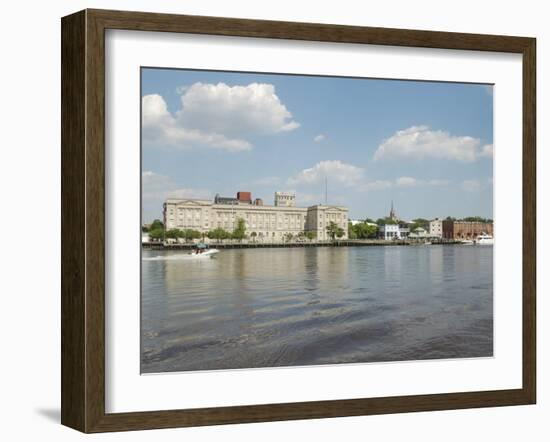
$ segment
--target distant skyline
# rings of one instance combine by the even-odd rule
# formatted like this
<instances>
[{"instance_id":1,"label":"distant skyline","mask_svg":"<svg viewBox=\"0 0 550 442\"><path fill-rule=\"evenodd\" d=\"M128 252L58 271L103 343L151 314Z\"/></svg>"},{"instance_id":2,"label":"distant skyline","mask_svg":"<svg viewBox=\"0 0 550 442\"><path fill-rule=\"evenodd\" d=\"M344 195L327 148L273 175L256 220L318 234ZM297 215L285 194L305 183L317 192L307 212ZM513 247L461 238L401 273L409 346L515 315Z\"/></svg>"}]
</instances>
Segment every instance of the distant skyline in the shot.
<instances>
[{"instance_id":1,"label":"distant skyline","mask_svg":"<svg viewBox=\"0 0 550 442\"><path fill-rule=\"evenodd\" d=\"M296 191L297 206L325 203L325 179L328 184L328 203L347 206L352 219L376 218L388 216L392 199L398 216L403 219L472 216L493 217L493 105L492 86L474 84L349 78L142 68L142 216L145 223L162 217L162 204L167 197L181 197L213 199L214 195L233 196L239 191L251 191L254 198L262 198L265 204L273 204L274 191Z\"/></svg>"}]
</instances>

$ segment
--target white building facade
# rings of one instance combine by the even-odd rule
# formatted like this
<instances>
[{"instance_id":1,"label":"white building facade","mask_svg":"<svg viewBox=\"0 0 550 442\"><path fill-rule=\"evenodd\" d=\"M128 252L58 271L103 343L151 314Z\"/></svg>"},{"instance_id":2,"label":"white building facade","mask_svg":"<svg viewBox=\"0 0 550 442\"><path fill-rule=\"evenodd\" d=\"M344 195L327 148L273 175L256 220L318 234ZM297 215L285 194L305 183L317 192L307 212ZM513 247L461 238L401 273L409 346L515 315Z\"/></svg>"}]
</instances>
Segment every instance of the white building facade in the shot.
<instances>
[{"instance_id":1,"label":"white building facade","mask_svg":"<svg viewBox=\"0 0 550 442\"><path fill-rule=\"evenodd\" d=\"M322 241L331 239L327 231L327 227L333 222L345 232L340 239L348 239L348 209L340 206L322 205L316 205L307 208L305 231L311 232L315 232L317 239Z\"/></svg>"},{"instance_id":2,"label":"white building facade","mask_svg":"<svg viewBox=\"0 0 550 442\"><path fill-rule=\"evenodd\" d=\"M386 224L379 227L379 231L378 235L380 239L389 240L396 240L405 239L409 236L410 232L410 228L403 226L398 225L400 224Z\"/></svg>"},{"instance_id":3,"label":"white building facade","mask_svg":"<svg viewBox=\"0 0 550 442\"><path fill-rule=\"evenodd\" d=\"M443 234L443 221L437 218L434 220L430 221L429 226L429 235L432 237L438 238L442 238Z\"/></svg>"},{"instance_id":4,"label":"white building facade","mask_svg":"<svg viewBox=\"0 0 550 442\"><path fill-rule=\"evenodd\" d=\"M191 229L206 233L217 228L231 232L236 228L239 219L244 219L246 227L246 235L260 242L280 242L285 240L290 234L294 237L306 232L314 232L318 240L326 240L330 239L326 229L332 221L345 232L341 239L348 239L348 209L344 207L327 205L318 205L305 208L294 206L295 196L289 193L276 192L275 200L278 205L259 205L251 203L219 204L209 200L189 199L178 199L172 198L165 201L163 210L165 229Z\"/></svg>"},{"instance_id":5,"label":"white building facade","mask_svg":"<svg viewBox=\"0 0 550 442\"><path fill-rule=\"evenodd\" d=\"M379 235L380 239L388 240L401 239L400 230L400 228L398 224L386 224L379 227Z\"/></svg>"}]
</instances>

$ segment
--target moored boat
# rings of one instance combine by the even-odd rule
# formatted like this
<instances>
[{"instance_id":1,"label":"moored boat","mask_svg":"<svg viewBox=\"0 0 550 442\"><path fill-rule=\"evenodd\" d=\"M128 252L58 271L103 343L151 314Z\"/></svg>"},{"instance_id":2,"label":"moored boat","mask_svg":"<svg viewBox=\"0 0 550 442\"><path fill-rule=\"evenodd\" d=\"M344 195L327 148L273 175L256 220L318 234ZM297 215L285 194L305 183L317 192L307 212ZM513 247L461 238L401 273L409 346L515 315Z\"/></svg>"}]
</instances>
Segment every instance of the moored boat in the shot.
<instances>
[{"instance_id":1,"label":"moored boat","mask_svg":"<svg viewBox=\"0 0 550 442\"><path fill-rule=\"evenodd\" d=\"M494 237L485 233L482 233L476 237L475 244L480 245L493 245L494 243Z\"/></svg>"}]
</instances>

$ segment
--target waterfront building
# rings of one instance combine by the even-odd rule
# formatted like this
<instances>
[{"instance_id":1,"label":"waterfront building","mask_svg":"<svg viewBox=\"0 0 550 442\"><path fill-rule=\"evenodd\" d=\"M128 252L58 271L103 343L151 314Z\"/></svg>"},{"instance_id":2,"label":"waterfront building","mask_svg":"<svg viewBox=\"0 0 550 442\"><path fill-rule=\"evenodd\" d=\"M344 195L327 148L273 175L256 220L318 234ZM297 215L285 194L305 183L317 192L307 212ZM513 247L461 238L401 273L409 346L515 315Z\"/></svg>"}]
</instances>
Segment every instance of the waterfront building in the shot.
<instances>
[{"instance_id":1,"label":"waterfront building","mask_svg":"<svg viewBox=\"0 0 550 442\"><path fill-rule=\"evenodd\" d=\"M405 239L409 237L410 232L410 228L405 224L399 224L399 238L401 239Z\"/></svg>"},{"instance_id":2,"label":"waterfront building","mask_svg":"<svg viewBox=\"0 0 550 442\"><path fill-rule=\"evenodd\" d=\"M295 207L295 194L288 192L276 192L273 206L264 204L261 199L253 200L250 192L238 192L237 198L216 195L214 201L201 199L179 198L170 198L165 201L163 208L164 222L167 230L174 229L192 229L204 233L219 228L231 232L237 227L238 219L244 219L246 228L246 235L253 236L258 242L282 242L290 233L294 238L303 232L314 232L318 240L330 240L326 230L331 221L344 230L343 240L348 238L348 208L330 205L316 205L308 207Z\"/></svg>"},{"instance_id":3,"label":"waterfront building","mask_svg":"<svg viewBox=\"0 0 550 442\"><path fill-rule=\"evenodd\" d=\"M494 236L493 223L470 221L465 221L443 220L442 225L442 237L445 239L474 239L483 233Z\"/></svg>"},{"instance_id":4,"label":"waterfront building","mask_svg":"<svg viewBox=\"0 0 550 442\"><path fill-rule=\"evenodd\" d=\"M410 230L407 224L399 221L398 216L395 210L394 205L392 199L389 215L386 219L394 222L386 224L379 227L378 233L378 237L385 240L404 239L408 237L410 233Z\"/></svg>"},{"instance_id":5,"label":"waterfront building","mask_svg":"<svg viewBox=\"0 0 550 442\"><path fill-rule=\"evenodd\" d=\"M409 227L403 224L385 224L380 226L378 231L378 235L379 239L390 240L396 240L405 239L409 237L410 231Z\"/></svg>"},{"instance_id":6,"label":"waterfront building","mask_svg":"<svg viewBox=\"0 0 550 442\"><path fill-rule=\"evenodd\" d=\"M379 238L381 239L388 240L401 239L400 230L400 226L397 224L385 224L379 227Z\"/></svg>"},{"instance_id":7,"label":"waterfront building","mask_svg":"<svg viewBox=\"0 0 550 442\"><path fill-rule=\"evenodd\" d=\"M431 237L438 238L442 238L443 234L443 221L437 218L434 220L430 221L429 226L429 233Z\"/></svg>"},{"instance_id":8,"label":"waterfront building","mask_svg":"<svg viewBox=\"0 0 550 442\"><path fill-rule=\"evenodd\" d=\"M305 231L315 232L317 240L328 240L330 237L327 232L327 227L332 221L345 232L341 239L348 239L348 223L347 208L339 206L325 205L316 205L307 208Z\"/></svg>"},{"instance_id":9,"label":"waterfront building","mask_svg":"<svg viewBox=\"0 0 550 442\"><path fill-rule=\"evenodd\" d=\"M425 239L432 236L427 232L427 230L422 227L418 227L412 231L407 238L412 239Z\"/></svg>"}]
</instances>

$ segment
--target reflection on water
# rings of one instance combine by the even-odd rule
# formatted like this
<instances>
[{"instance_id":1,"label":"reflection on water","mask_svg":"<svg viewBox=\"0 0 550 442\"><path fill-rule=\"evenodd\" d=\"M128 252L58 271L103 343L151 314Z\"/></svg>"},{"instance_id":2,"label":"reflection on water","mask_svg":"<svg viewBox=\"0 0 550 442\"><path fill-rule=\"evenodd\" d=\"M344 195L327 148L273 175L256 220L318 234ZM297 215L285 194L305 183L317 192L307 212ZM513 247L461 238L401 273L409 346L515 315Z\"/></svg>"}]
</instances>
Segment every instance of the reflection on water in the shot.
<instances>
[{"instance_id":1,"label":"reflection on water","mask_svg":"<svg viewBox=\"0 0 550 442\"><path fill-rule=\"evenodd\" d=\"M215 259L192 260L183 259L183 252L144 251L142 265L142 373L192 370L313 365L324 364L491 356L493 351L492 282L492 246L437 246L356 247L222 250Z\"/></svg>"}]
</instances>

